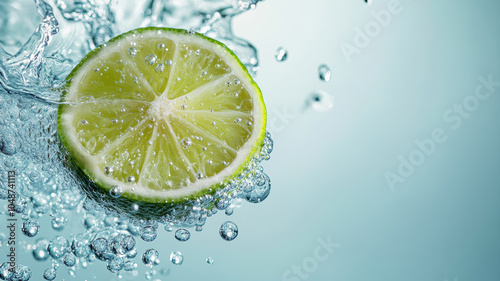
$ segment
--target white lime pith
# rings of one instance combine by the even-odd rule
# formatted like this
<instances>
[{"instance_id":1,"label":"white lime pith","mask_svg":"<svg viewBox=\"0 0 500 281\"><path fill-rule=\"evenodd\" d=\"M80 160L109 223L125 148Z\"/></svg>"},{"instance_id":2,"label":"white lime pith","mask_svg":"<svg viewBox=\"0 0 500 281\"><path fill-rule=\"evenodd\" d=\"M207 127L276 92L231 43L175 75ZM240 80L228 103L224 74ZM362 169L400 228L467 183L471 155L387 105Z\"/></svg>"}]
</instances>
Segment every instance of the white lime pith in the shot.
<instances>
[{"instance_id":1,"label":"white lime pith","mask_svg":"<svg viewBox=\"0 0 500 281\"><path fill-rule=\"evenodd\" d=\"M195 197L215 190L238 175L254 155L260 151L264 139L266 114L261 92L246 70L233 53L220 43L198 34L191 34L182 30L159 28L146 28L132 31L119 36L88 54L70 75L58 116L58 131L63 144L74 161L98 185L108 190L117 185L125 197L150 202L172 202Z\"/></svg>"}]
</instances>

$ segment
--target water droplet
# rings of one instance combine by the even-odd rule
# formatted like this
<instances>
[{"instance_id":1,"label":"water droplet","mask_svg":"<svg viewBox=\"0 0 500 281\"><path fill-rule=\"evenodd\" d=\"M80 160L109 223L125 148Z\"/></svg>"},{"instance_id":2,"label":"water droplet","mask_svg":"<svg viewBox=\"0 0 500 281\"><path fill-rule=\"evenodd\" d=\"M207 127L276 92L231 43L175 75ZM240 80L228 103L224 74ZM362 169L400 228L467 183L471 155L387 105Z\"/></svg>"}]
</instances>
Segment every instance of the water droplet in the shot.
<instances>
[{"instance_id":1,"label":"water droplet","mask_svg":"<svg viewBox=\"0 0 500 281\"><path fill-rule=\"evenodd\" d=\"M52 257L57 259L61 257L65 254L68 247L68 243L67 239L62 236L58 236L53 239L52 239L47 248L48 252Z\"/></svg>"},{"instance_id":2,"label":"water droplet","mask_svg":"<svg viewBox=\"0 0 500 281\"><path fill-rule=\"evenodd\" d=\"M157 46L158 50L162 50L165 49L165 44L163 43L159 43Z\"/></svg>"},{"instance_id":3,"label":"water droplet","mask_svg":"<svg viewBox=\"0 0 500 281\"><path fill-rule=\"evenodd\" d=\"M210 257L209 256L206 260L207 264L212 265L214 262L214 260Z\"/></svg>"},{"instance_id":4,"label":"water droplet","mask_svg":"<svg viewBox=\"0 0 500 281\"><path fill-rule=\"evenodd\" d=\"M117 119L113 119L110 121L114 124L118 123L120 121Z\"/></svg>"},{"instance_id":5,"label":"water droplet","mask_svg":"<svg viewBox=\"0 0 500 281\"><path fill-rule=\"evenodd\" d=\"M121 186L115 185L114 187L109 190L109 192L110 196L114 198L118 198L122 195L123 191L120 187Z\"/></svg>"},{"instance_id":6,"label":"water droplet","mask_svg":"<svg viewBox=\"0 0 500 281\"><path fill-rule=\"evenodd\" d=\"M79 124L82 125L87 125L90 123L85 119L83 119L79 121Z\"/></svg>"},{"instance_id":7,"label":"water droplet","mask_svg":"<svg viewBox=\"0 0 500 281\"><path fill-rule=\"evenodd\" d=\"M57 275L57 272L55 268L54 267L50 267L45 270L43 274L44 279L51 281L55 279Z\"/></svg>"},{"instance_id":8,"label":"water droplet","mask_svg":"<svg viewBox=\"0 0 500 281\"><path fill-rule=\"evenodd\" d=\"M104 169L104 173L107 175L111 174L111 173L115 170L111 167L106 166Z\"/></svg>"},{"instance_id":9,"label":"water droplet","mask_svg":"<svg viewBox=\"0 0 500 281\"><path fill-rule=\"evenodd\" d=\"M232 208L228 208L225 210L225 214L228 216L230 216L234 213L234 209Z\"/></svg>"},{"instance_id":10,"label":"water droplet","mask_svg":"<svg viewBox=\"0 0 500 281\"><path fill-rule=\"evenodd\" d=\"M154 241L157 236L156 230L151 226L146 226L141 229L140 234L141 237L144 241L149 242Z\"/></svg>"},{"instance_id":11,"label":"water droplet","mask_svg":"<svg viewBox=\"0 0 500 281\"><path fill-rule=\"evenodd\" d=\"M187 241L190 237L190 232L186 229L178 229L175 233L175 238L179 241L183 242Z\"/></svg>"},{"instance_id":12,"label":"water droplet","mask_svg":"<svg viewBox=\"0 0 500 281\"><path fill-rule=\"evenodd\" d=\"M94 68L95 73L96 72L99 72L99 68L95 67L97 68Z\"/></svg>"},{"instance_id":13,"label":"water droplet","mask_svg":"<svg viewBox=\"0 0 500 281\"><path fill-rule=\"evenodd\" d=\"M37 240L35 247L32 253L34 258L38 261L43 261L47 259L49 257L47 249L49 242L50 241L43 239Z\"/></svg>"},{"instance_id":14,"label":"water droplet","mask_svg":"<svg viewBox=\"0 0 500 281\"><path fill-rule=\"evenodd\" d=\"M166 60L165 63L166 66L169 66L173 64L173 61L169 59L170 60Z\"/></svg>"},{"instance_id":15,"label":"water droplet","mask_svg":"<svg viewBox=\"0 0 500 281\"><path fill-rule=\"evenodd\" d=\"M124 264L124 261L122 257L114 256L113 258L108 261L107 268L109 271L115 273L119 271L123 268Z\"/></svg>"},{"instance_id":16,"label":"water droplet","mask_svg":"<svg viewBox=\"0 0 500 281\"><path fill-rule=\"evenodd\" d=\"M172 252L170 256L170 260L173 264L177 265L181 265L183 262L183 257L181 253L182 252L174 251L176 252Z\"/></svg>"},{"instance_id":17,"label":"water droplet","mask_svg":"<svg viewBox=\"0 0 500 281\"><path fill-rule=\"evenodd\" d=\"M159 64L155 67L155 71L159 73L162 73L163 72L165 67L164 64L161 63Z\"/></svg>"},{"instance_id":18,"label":"water droplet","mask_svg":"<svg viewBox=\"0 0 500 281\"><path fill-rule=\"evenodd\" d=\"M197 172L196 178L199 179L203 179L204 177L203 173L199 172L198 174Z\"/></svg>"},{"instance_id":19,"label":"water droplet","mask_svg":"<svg viewBox=\"0 0 500 281\"><path fill-rule=\"evenodd\" d=\"M331 80L331 76L332 74L330 68L325 64L323 64L318 67L318 71L319 77L321 81L328 82Z\"/></svg>"},{"instance_id":20,"label":"water droplet","mask_svg":"<svg viewBox=\"0 0 500 281\"><path fill-rule=\"evenodd\" d=\"M33 237L37 235L39 231L39 222L35 220L27 220L23 222L22 231L25 235L29 237Z\"/></svg>"},{"instance_id":21,"label":"water droplet","mask_svg":"<svg viewBox=\"0 0 500 281\"><path fill-rule=\"evenodd\" d=\"M129 251L133 250L136 244L135 238L131 235L126 235L121 242L121 246L127 251Z\"/></svg>"},{"instance_id":22,"label":"water droplet","mask_svg":"<svg viewBox=\"0 0 500 281\"><path fill-rule=\"evenodd\" d=\"M282 62L286 60L288 55L287 50L282 47L279 47L275 53L276 54L274 54L277 61Z\"/></svg>"},{"instance_id":23,"label":"water droplet","mask_svg":"<svg viewBox=\"0 0 500 281\"><path fill-rule=\"evenodd\" d=\"M11 268L7 262L4 262L0 264L0 280L12 280L12 278L14 274L10 269Z\"/></svg>"},{"instance_id":24,"label":"water droplet","mask_svg":"<svg viewBox=\"0 0 500 281\"><path fill-rule=\"evenodd\" d=\"M149 249L145 251L142 258L143 263L147 265L151 265L155 264L155 265L159 263L159 254L157 250L153 249Z\"/></svg>"},{"instance_id":25,"label":"water droplet","mask_svg":"<svg viewBox=\"0 0 500 281\"><path fill-rule=\"evenodd\" d=\"M306 105L310 106L313 110L320 112L325 112L329 110L333 107L334 103L334 99L331 95L324 91L318 90L310 94L310 95L307 101L306 100Z\"/></svg>"},{"instance_id":26,"label":"water droplet","mask_svg":"<svg viewBox=\"0 0 500 281\"><path fill-rule=\"evenodd\" d=\"M372 1L373 0L364 0L364 1L366 4L371 5Z\"/></svg>"},{"instance_id":27,"label":"water droplet","mask_svg":"<svg viewBox=\"0 0 500 281\"><path fill-rule=\"evenodd\" d=\"M246 194L245 198L248 202L255 203L259 203L265 200L268 196L270 192L271 186L270 180L268 176L264 173L260 173L255 176L255 183L254 187L251 191Z\"/></svg>"},{"instance_id":28,"label":"water droplet","mask_svg":"<svg viewBox=\"0 0 500 281\"><path fill-rule=\"evenodd\" d=\"M128 48L127 52L129 56L134 57L135 57L138 51L135 47L132 47Z\"/></svg>"},{"instance_id":29,"label":"water droplet","mask_svg":"<svg viewBox=\"0 0 500 281\"><path fill-rule=\"evenodd\" d=\"M238 228L236 224L230 221L225 221L221 226L219 230L219 233L222 238L227 241L231 241L235 239L237 237L238 233Z\"/></svg>"},{"instance_id":30,"label":"water droplet","mask_svg":"<svg viewBox=\"0 0 500 281\"><path fill-rule=\"evenodd\" d=\"M207 71L201 71L201 72L200 76L204 76L207 75Z\"/></svg>"},{"instance_id":31,"label":"water droplet","mask_svg":"<svg viewBox=\"0 0 500 281\"><path fill-rule=\"evenodd\" d=\"M102 254L108 251L109 249L109 245L107 239L101 237L94 240L92 242L90 246L92 250L95 254Z\"/></svg>"},{"instance_id":32,"label":"water droplet","mask_svg":"<svg viewBox=\"0 0 500 281\"><path fill-rule=\"evenodd\" d=\"M76 257L73 253L69 253L67 254L66 254L63 260L63 263L68 267L73 267L76 263Z\"/></svg>"},{"instance_id":33,"label":"water droplet","mask_svg":"<svg viewBox=\"0 0 500 281\"><path fill-rule=\"evenodd\" d=\"M151 65L152 65L156 62L157 58L158 57L154 54L150 54L146 56L145 59L146 64Z\"/></svg>"},{"instance_id":34,"label":"water droplet","mask_svg":"<svg viewBox=\"0 0 500 281\"><path fill-rule=\"evenodd\" d=\"M136 179L135 178L134 176L128 176L127 178L127 182L132 183L134 183Z\"/></svg>"},{"instance_id":35,"label":"water droplet","mask_svg":"<svg viewBox=\"0 0 500 281\"><path fill-rule=\"evenodd\" d=\"M181 140L181 144L184 149L188 149L193 143L192 140L188 137L186 137Z\"/></svg>"}]
</instances>

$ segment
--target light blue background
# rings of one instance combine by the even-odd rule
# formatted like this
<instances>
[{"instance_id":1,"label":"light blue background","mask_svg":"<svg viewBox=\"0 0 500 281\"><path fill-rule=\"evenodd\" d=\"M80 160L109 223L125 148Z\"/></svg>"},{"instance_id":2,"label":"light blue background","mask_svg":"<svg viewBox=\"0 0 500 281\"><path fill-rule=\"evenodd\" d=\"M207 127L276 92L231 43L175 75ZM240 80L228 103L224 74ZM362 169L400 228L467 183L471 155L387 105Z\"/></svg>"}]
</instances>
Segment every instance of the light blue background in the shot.
<instances>
[{"instance_id":1,"label":"light blue background","mask_svg":"<svg viewBox=\"0 0 500 281\"><path fill-rule=\"evenodd\" d=\"M268 0L258 4L257 9L235 18L235 33L255 44L260 54L261 69L256 80L263 90L276 149L264 167L272 179L272 190L268 199L257 206L246 203L230 217L220 214L209 220L201 233L192 231L192 238L186 243L176 242L172 233L161 231L154 243L139 243L140 253L151 246L159 250L162 262L157 270L167 266L172 270L169 276L156 275L163 280L285 280L282 274L312 257L320 239L329 238L340 246L308 273L307 280L368 281L479 281L500 280L500 214L499 131L500 87L486 100L456 129L443 119L443 113L473 94L479 84L478 77L492 75L494 81L500 81L499 1L400 0L401 12L393 15L390 22L348 61L339 47L344 43L354 45L355 28L363 29L373 21L372 13L387 9L387 0L374 0L370 6L362 0L330 1ZM406 158L417 149L414 141L429 138L436 127L444 130L447 138L411 175L391 189L383 175L388 171L397 173L400 155ZM334 96L334 107L328 112L302 111L310 92L321 89ZM75 279L60 270L57 280L107 280L114 278L101 261L87 269L78 271ZM228 218L238 224L240 232L238 238L232 242L223 241L218 234L219 225ZM332 82L325 83L318 79L317 66L327 63L333 70ZM48 262L37 264L28 254L24 263L32 265L35 280L40 280L42 270L49 266ZM171 251L181 251L185 258L182 266L172 266L167 258ZM281 45L289 50L288 60L276 62L272 53ZM138 280L143 279L144 266L141 262ZM210 256L216 261L213 265L206 264L205 259ZM54 235L48 230L42 229L40 236ZM125 274L123 280L133 279Z\"/></svg>"}]
</instances>

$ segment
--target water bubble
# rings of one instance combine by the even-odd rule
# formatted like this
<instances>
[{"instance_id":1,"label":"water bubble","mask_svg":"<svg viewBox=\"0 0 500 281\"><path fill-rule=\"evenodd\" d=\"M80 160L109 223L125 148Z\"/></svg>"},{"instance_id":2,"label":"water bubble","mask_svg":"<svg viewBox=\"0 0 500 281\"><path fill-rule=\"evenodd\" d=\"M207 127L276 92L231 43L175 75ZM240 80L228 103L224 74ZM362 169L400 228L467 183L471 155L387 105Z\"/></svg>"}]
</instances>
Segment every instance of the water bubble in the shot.
<instances>
[{"instance_id":1,"label":"water bubble","mask_svg":"<svg viewBox=\"0 0 500 281\"><path fill-rule=\"evenodd\" d=\"M306 105L310 106L313 110L321 112L325 112L329 110L333 107L334 98L326 92L321 90L317 90L310 94L309 98L306 102Z\"/></svg>"},{"instance_id":2,"label":"water bubble","mask_svg":"<svg viewBox=\"0 0 500 281\"><path fill-rule=\"evenodd\" d=\"M282 62L286 60L288 55L287 50L285 48L281 47L279 47L274 54L277 61Z\"/></svg>"},{"instance_id":3,"label":"water bubble","mask_svg":"<svg viewBox=\"0 0 500 281\"><path fill-rule=\"evenodd\" d=\"M182 147L185 149L189 148L193 143L191 139L188 137L186 137L182 139L181 142Z\"/></svg>"},{"instance_id":4,"label":"water bubble","mask_svg":"<svg viewBox=\"0 0 500 281\"><path fill-rule=\"evenodd\" d=\"M198 174L197 172L196 178L199 179L203 179L204 177L203 173L199 172Z\"/></svg>"},{"instance_id":5,"label":"water bubble","mask_svg":"<svg viewBox=\"0 0 500 281\"><path fill-rule=\"evenodd\" d=\"M115 273L119 271L123 268L124 264L124 262L123 258L116 256L113 257L113 258L108 261L107 268L109 271Z\"/></svg>"},{"instance_id":6,"label":"water bubble","mask_svg":"<svg viewBox=\"0 0 500 281\"><path fill-rule=\"evenodd\" d=\"M206 260L207 264L208 264L212 265L214 262L214 260L210 257L209 256Z\"/></svg>"},{"instance_id":7,"label":"water bubble","mask_svg":"<svg viewBox=\"0 0 500 281\"><path fill-rule=\"evenodd\" d=\"M249 202L254 203L259 203L265 200L268 196L270 192L271 186L269 177L265 174L263 173L259 173L259 174L255 176L255 184L256 184L253 189L253 190L247 193L246 194L244 198Z\"/></svg>"},{"instance_id":8,"label":"water bubble","mask_svg":"<svg viewBox=\"0 0 500 281\"><path fill-rule=\"evenodd\" d=\"M195 228L195 231L200 232L203 230L203 226L199 225L198 224Z\"/></svg>"},{"instance_id":9,"label":"water bubble","mask_svg":"<svg viewBox=\"0 0 500 281\"><path fill-rule=\"evenodd\" d=\"M122 242L125 237L126 236L122 234L118 234L112 239L110 247L111 247L112 252L118 255L121 255L125 253L125 249L122 246Z\"/></svg>"},{"instance_id":10,"label":"water bubble","mask_svg":"<svg viewBox=\"0 0 500 281\"><path fill-rule=\"evenodd\" d=\"M183 242L187 241L190 237L190 232L186 229L178 229L175 233L175 238L179 241Z\"/></svg>"},{"instance_id":11,"label":"water bubble","mask_svg":"<svg viewBox=\"0 0 500 281\"><path fill-rule=\"evenodd\" d=\"M68 242L66 238L62 236L56 236L56 237L52 239L47 248L48 252L52 257L57 259L61 257L65 254L68 247Z\"/></svg>"},{"instance_id":12,"label":"water bubble","mask_svg":"<svg viewBox=\"0 0 500 281\"><path fill-rule=\"evenodd\" d=\"M155 67L155 71L159 73L162 73L163 72L165 67L164 64L161 63L159 64Z\"/></svg>"},{"instance_id":13,"label":"water bubble","mask_svg":"<svg viewBox=\"0 0 500 281\"><path fill-rule=\"evenodd\" d=\"M234 209L232 208L228 208L225 210L225 214L228 216L232 215L234 213Z\"/></svg>"},{"instance_id":14,"label":"water bubble","mask_svg":"<svg viewBox=\"0 0 500 281\"><path fill-rule=\"evenodd\" d=\"M132 183L134 183L136 179L135 178L134 176L128 176L127 178L127 182Z\"/></svg>"},{"instance_id":15,"label":"water bubble","mask_svg":"<svg viewBox=\"0 0 500 281\"><path fill-rule=\"evenodd\" d=\"M207 71L201 71L200 76L204 76L207 75Z\"/></svg>"},{"instance_id":16,"label":"water bubble","mask_svg":"<svg viewBox=\"0 0 500 281\"><path fill-rule=\"evenodd\" d=\"M225 221L221 226L219 230L219 233L222 238L227 241L231 241L235 239L237 237L238 233L238 228L236 224L230 221Z\"/></svg>"},{"instance_id":17,"label":"water bubble","mask_svg":"<svg viewBox=\"0 0 500 281\"><path fill-rule=\"evenodd\" d=\"M92 242L90 246L93 252L97 254L102 254L108 251L109 249L109 247L107 239L101 237L94 240Z\"/></svg>"},{"instance_id":18,"label":"water bubble","mask_svg":"<svg viewBox=\"0 0 500 281\"><path fill-rule=\"evenodd\" d=\"M63 263L68 267L73 267L76 263L76 257L73 253L69 253L67 254L66 254L63 260Z\"/></svg>"},{"instance_id":19,"label":"water bubble","mask_svg":"<svg viewBox=\"0 0 500 281\"><path fill-rule=\"evenodd\" d=\"M366 4L371 5L372 1L373 0L364 0L364 1Z\"/></svg>"},{"instance_id":20,"label":"water bubble","mask_svg":"<svg viewBox=\"0 0 500 281\"><path fill-rule=\"evenodd\" d=\"M121 242L121 246L127 251L130 251L135 248L136 242L134 237L130 235L126 235Z\"/></svg>"},{"instance_id":21,"label":"water bubble","mask_svg":"<svg viewBox=\"0 0 500 281\"><path fill-rule=\"evenodd\" d=\"M138 51L135 47L131 47L129 48L128 48L127 52L130 57L135 57Z\"/></svg>"},{"instance_id":22,"label":"water bubble","mask_svg":"<svg viewBox=\"0 0 500 281\"><path fill-rule=\"evenodd\" d=\"M107 175L111 174L111 173L115 170L111 167L106 166L104 169L104 173Z\"/></svg>"},{"instance_id":23,"label":"water bubble","mask_svg":"<svg viewBox=\"0 0 500 281\"><path fill-rule=\"evenodd\" d=\"M130 260L124 263L123 270L127 271L131 271L136 269L137 268L137 264L134 262Z\"/></svg>"},{"instance_id":24,"label":"water bubble","mask_svg":"<svg viewBox=\"0 0 500 281\"><path fill-rule=\"evenodd\" d=\"M10 269L9 271L10 267L9 264L6 262L2 262L4 263L0 264L0 280L12 280L13 274L14 274Z\"/></svg>"},{"instance_id":25,"label":"water bubble","mask_svg":"<svg viewBox=\"0 0 500 281\"><path fill-rule=\"evenodd\" d=\"M152 65L156 62L157 58L158 57L154 54L150 54L146 56L145 59L146 64L151 65Z\"/></svg>"},{"instance_id":26,"label":"water bubble","mask_svg":"<svg viewBox=\"0 0 500 281\"><path fill-rule=\"evenodd\" d=\"M16 154L18 147L16 140L12 135L4 133L3 138L0 139L0 150L3 154L11 156L12 155Z\"/></svg>"},{"instance_id":27,"label":"water bubble","mask_svg":"<svg viewBox=\"0 0 500 281\"><path fill-rule=\"evenodd\" d=\"M63 229L64 225L66 224L68 220L66 217L62 216L54 216L51 221L51 225L54 230L59 230Z\"/></svg>"},{"instance_id":28,"label":"water bubble","mask_svg":"<svg viewBox=\"0 0 500 281\"><path fill-rule=\"evenodd\" d=\"M159 262L159 254L157 250L153 249L149 249L145 251L143 255L142 260L144 264L149 265L158 264Z\"/></svg>"},{"instance_id":29,"label":"water bubble","mask_svg":"<svg viewBox=\"0 0 500 281\"><path fill-rule=\"evenodd\" d=\"M34 248L32 253L34 258L39 261L43 261L47 259L48 259L49 255L47 250L49 242L50 241L48 241L44 239L39 239L35 244L35 248Z\"/></svg>"},{"instance_id":30,"label":"water bubble","mask_svg":"<svg viewBox=\"0 0 500 281\"><path fill-rule=\"evenodd\" d=\"M175 251L170 254L170 260L173 264L177 265L181 265L183 262L183 256L180 251Z\"/></svg>"},{"instance_id":31,"label":"water bubble","mask_svg":"<svg viewBox=\"0 0 500 281\"><path fill-rule=\"evenodd\" d=\"M159 43L157 46L158 50L163 50L165 48L165 44L163 43Z\"/></svg>"},{"instance_id":32,"label":"water bubble","mask_svg":"<svg viewBox=\"0 0 500 281\"><path fill-rule=\"evenodd\" d=\"M318 72L320 80L325 82L329 82L331 79L331 77L332 73L330 69L326 64L323 64L318 67Z\"/></svg>"},{"instance_id":33,"label":"water bubble","mask_svg":"<svg viewBox=\"0 0 500 281\"><path fill-rule=\"evenodd\" d=\"M14 281L28 281L31 277L32 274L30 268L29 270L28 266L20 264L17 264L14 269L13 275L11 280Z\"/></svg>"},{"instance_id":34,"label":"water bubble","mask_svg":"<svg viewBox=\"0 0 500 281\"><path fill-rule=\"evenodd\" d=\"M164 228L167 232L171 232L173 229L172 225L169 223L165 225Z\"/></svg>"},{"instance_id":35,"label":"water bubble","mask_svg":"<svg viewBox=\"0 0 500 281\"><path fill-rule=\"evenodd\" d=\"M27 220L23 222L22 231L25 235L29 237L33 237L37 235L39 231L39 222L36 220Z\"/></svg>"},{"instance_id":36,"label":"water bubble","mask_svg":"<svg viewBox=\"0 0 500 281\"><path fill-rule=\"evenodd\" d=\"M142 228L140 232L140 235L143 240L147 242L150 242L156 239L157 235L156 230L151 226L147 226L143 228Z\"/></svg>"},{"instance_id":37,"label":"water bubble","mask_svg":"<svg viewBox=\"0 0 500 281\"><path fill-rule=\"evenodd\" d=\"M173 63L173 61L169 59L165 61L165 65L168 66L172 65Z\"/></svg>"},{"instance_id":38,"label":"water bubble","mask_svg":"<svg viewBox=\"0 0 500 281\"><path fill-rule=\"evenodd\" d=\"M43 273L43 276L45 280L51 281L55 279L57 275L57 271L56 268L52 267L49 267L51 268L47 268Z\"/></svg>"},{"instance_id":39,"label":"water bubble","mask_svg":"<svg viewBox=\"0 0 500 281\"><path fill-rule=\"evenodd\" d=\"M114 187L109 190L109 192L110 196L114 198L118 198L122 195L123 191L120 187L121 186L115 185Z\"/></svg>"},{"instance_id":40,"label":"water bubble","mask_svg":"<svg viewBox=\"0 0 500 281\"><path fill-rule=\"evenodd\" d=\"M84 242L78 241L75 237L71 244L72 250L77 257L87 257L90 253L91 249L89 244Z\"/></svg>"}]
</instances>

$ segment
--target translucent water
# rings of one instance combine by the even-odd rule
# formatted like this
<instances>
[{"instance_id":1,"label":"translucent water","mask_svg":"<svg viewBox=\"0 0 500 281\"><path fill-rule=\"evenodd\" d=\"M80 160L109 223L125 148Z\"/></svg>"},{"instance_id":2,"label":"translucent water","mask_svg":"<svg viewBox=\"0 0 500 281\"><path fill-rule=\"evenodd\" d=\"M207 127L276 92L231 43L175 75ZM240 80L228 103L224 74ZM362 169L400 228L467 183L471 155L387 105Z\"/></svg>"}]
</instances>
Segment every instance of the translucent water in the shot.
<instances>
[{"instance_id":1,"label":"translucent water","mask_svg":"<svg viewBox=\"0 0 500 281\"><path fill-rule=\"evenodd\" d=\"M175 231L175 238L181 242L190 238L189 226L201 232L206 220L220 210L233 214L235 200L245 200L252 203L259 203L269 195L270 181L260 165L263 160L268 160L274 144L268 133L260 155L253 159L239 177L214 194L193 200L162 217L150 221L135 215L143 211L138 204L129 204L126 212L114 206L115 199L120 199L122 192L119 187L113 188L107 196L100 194L93 197L86 191L91 183L75 171L67 155L63 152L57 133L57 109L65 77L86 53L117 34L142 26L164 26L189 28L223 42L234 52L254 75L258 69L257 50L248 42L233 35L231 29L232 17L255 7L260 0L208 1L188 0L174 4L158 1L152 6L153 1L110 0L96 1L52 1L7 0L0 3L4 25L0 26L0 171L3 178L9 171L16 171L16 192L15 213L23 218L22 231L26 237L37 237L39 229L50 228L61 231L59 236L36 240L31 247L34 262L52 259L76 271L94 261L101 261L110 272L133 271L138 267L135 259L138 254L136 239L140 238L148 243L155 240L159 223L163 224L166 231ZM42 276L36 276L35 280L55 280L57 273L57 265L46 269ZM18 264L16 271L19 280L28 280L32 274L28 267ZM0 180L0 199L7 200L7 179ZM74 234L74 229L65 229L70 221L82 224L83 231ZM182 265L183 256L175 251L170 258L174 264ZM49 215L52 219L50 225L40 225L38 218ZM155 70L159 72L173 63L167 59ZM132 57L137 54L137 48L131 47L127 53ZM189 147L193 140L181 140L181 145ZM144 63L157 62L158 58L150 57ZM136 7L143 5L144 13L138 13ZM16 16L27 20L22 21L14 20ZM112 168L108 167L104 171L111 174ZM236 80L231 83L236 85L241 82ZM89 123L85 120L81 120L81 124ZM160 44L156 48L166 48Z\"/></svg>"}]
</instances>

